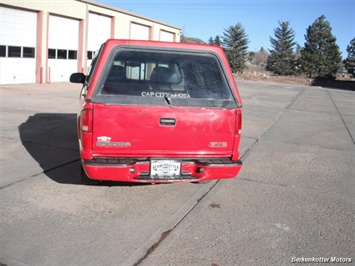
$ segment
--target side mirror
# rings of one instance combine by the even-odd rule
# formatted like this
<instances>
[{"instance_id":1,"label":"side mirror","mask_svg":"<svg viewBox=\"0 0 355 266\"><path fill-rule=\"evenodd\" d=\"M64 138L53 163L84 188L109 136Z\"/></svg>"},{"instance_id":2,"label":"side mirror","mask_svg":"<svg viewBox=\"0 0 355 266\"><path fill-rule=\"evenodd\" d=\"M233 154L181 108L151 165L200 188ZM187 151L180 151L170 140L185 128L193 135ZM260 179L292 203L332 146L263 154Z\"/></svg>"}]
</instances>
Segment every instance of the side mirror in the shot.
<instances>
[{"instance_id":1,"label":"side mirror","mask_svg":"<svg viewBox=\"0 0 355 266\"><path fill-rule=\"evenodd\" d=\"M70 78L70 82L75 83L80 83L84 84L85 83L86 75L82 73L75 73L71 74Z\"/></svg>"}]
</instances>

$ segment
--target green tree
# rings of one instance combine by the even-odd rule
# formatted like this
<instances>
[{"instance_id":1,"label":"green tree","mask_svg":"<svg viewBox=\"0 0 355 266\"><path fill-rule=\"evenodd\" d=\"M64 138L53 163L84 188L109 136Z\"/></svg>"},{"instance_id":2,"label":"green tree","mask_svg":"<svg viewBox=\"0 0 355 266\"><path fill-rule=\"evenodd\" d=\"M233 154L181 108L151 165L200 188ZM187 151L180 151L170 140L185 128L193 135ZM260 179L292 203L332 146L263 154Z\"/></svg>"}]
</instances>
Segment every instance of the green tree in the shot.
<instances>
[{"instance_id":1,"label":"green tree","mask_svg":"<svg viewBox=\"0 0 355 266\"><path fill-rule=\"evenodd\" d=\"M296 43L294 42L295 36L293 29L289 27L290 23L287 21L285 22L279 22L279 27L274 30L275 38L270 37L271 45L273 49L269 50L270 54L267 60L267 65L266 69L276 74L281 75L291 75L295 74L295 60L294 47Z\"/></svg>"},{"instance_id":2,"label":"green tree","mask_svg":"<svg viewBox=\"0 0 355 266\"><path fill-rule=\"evenodd\" d=\"M212 45L216 45L221 46L221 41L219 36L218 35L213 39L211 36L209 39L208 44Z\"/></svg>"},{"instance_id":3,"label":"green tree","mask_svg":"<svg viewBox=\"0 0 355 266\"><path fill-rule=\"evenodd\" d=\"M348 55L345 61L344 61L346 69L347 69L349 74L350 72L354 78L355 76L355 38L354 38L350 41L350 45L348 45L346 50L348 53Z\"/></svg>"},{"instance_id":4,"label":"green tree","mask_svg":"<svg viewBox=\"0 0 355 266\"><path fill-rule=\"evenodd\" d=\"M220 46L222 45L222 43L219 36L217 35L214 40L214 44Z\"/></svg>"},{"instance_id":5,"label":"green tree","mask_svg":"<svg viewBox=\"0 0 355 266\"><path fill-rule=\"evenodd\" d=\"M304 48L301 51L301 56L299 60L302 71L310 77L334 78L337 70L341 63L341 54L339 50L339 47L336 43L336 38L332 35L331 30L330 23L325 19L327 18L323 15L316 20L312 25L308 27L305 37L306 40Z\"/></svg>"},{"instance_id":6,"label":"green tree","mask_svg":"<svg viewBox=\"0 0 355 266\"><path fill-rule=\"evenodd\" d=\"M221 36L222 40L222 46L223 46L231 68L235 72L242 72L245 66L245 61L248 53L247 52L249 40L248 39L244 28L241 23L237 23L237 24L228 28L224 30L223 36Z\"/></svg>"}]
</instances>

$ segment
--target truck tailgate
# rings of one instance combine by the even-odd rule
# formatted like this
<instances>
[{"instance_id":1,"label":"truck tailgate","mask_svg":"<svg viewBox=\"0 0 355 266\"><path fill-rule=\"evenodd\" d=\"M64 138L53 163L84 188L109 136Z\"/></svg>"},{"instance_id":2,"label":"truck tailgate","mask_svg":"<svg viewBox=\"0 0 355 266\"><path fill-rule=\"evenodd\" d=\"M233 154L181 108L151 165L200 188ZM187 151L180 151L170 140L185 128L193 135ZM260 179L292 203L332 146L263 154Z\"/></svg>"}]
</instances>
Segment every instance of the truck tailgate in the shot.
<instances>
[{"instance_id":1,"label":"truck tailgate","mask_svg":"<svg viewBox=\"0 0 355 266\"><path fill-rule=\"evenodd\" d=\"M138 106L116 105L95 104L93 115L93 154L95 157L106 156L151 157L160 157L164 156L173 157L199 156L203 157L212 156L226 157L231 156L234 143L236 116L236 109L231 110L219 108L177 108L166 106Z\"/></svg>"}]
</instances>

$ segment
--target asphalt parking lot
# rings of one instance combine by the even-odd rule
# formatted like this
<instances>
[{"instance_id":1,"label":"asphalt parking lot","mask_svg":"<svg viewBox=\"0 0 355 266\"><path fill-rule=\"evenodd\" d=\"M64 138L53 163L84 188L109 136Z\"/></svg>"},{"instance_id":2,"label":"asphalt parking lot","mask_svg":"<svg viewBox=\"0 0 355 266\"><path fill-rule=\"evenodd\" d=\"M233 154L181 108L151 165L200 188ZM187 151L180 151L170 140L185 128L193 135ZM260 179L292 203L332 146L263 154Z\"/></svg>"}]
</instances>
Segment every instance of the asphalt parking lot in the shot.
<instances>
[{"instance_id":1,"label":"asphalt parking lot","mask_svg":"<svg viewBox=\"0 0 355 266\"><path fill-rule=\"evenodd\" d=\"M355 264L355 92L332 89L257 82L237 82L243 101L243 125L241 150L243 167L236 179L216 181L205 184L134 185L118 183L105 183L99 186L85 186L80 183L80 166L75 127L76 113L79 109L79 85L64 83L1 86L1 157L0 202L1 206L0 235L0 265L247 265L284 265L311 262L329 262Z\"/></svg>"}]
</instances>

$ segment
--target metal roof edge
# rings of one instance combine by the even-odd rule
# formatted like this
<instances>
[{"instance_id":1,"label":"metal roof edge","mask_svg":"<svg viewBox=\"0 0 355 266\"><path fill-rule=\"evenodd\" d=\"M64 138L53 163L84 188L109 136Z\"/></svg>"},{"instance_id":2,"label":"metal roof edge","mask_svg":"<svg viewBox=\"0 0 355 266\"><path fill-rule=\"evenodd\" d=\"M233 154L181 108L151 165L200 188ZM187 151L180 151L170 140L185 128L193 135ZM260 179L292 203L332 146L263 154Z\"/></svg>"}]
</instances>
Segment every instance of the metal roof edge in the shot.
<instances>
[{"instance_id":1,"label":"metal roof edge","mask_svg":"<svg viewBox=\"0 0 355 266\"><path fill-rule=\"evenodd\" d=\"M74 0L76 1L85 3L100 7L114 11L115 11L132 16L143 19L148 20L152 22L162 24L162 25L177 29L181 31L183 29L180 27L178 27L167 23L150 18L128 11L121 9L105 4L90 0Z\"/></svg>"}]
</instances>

